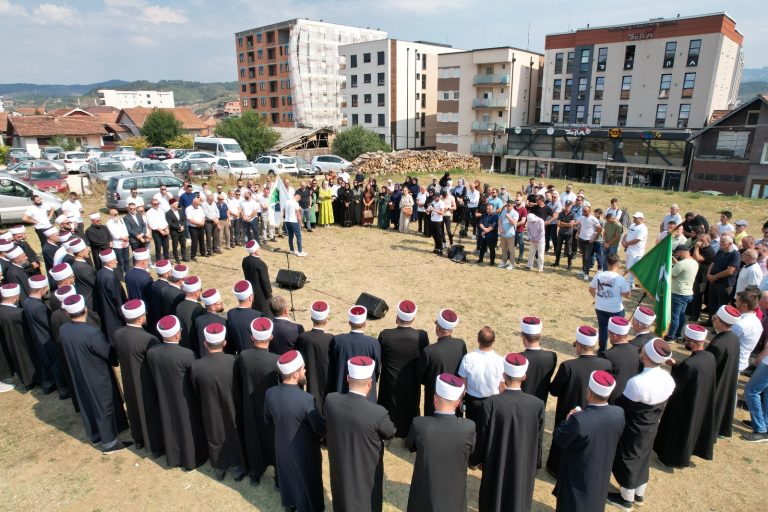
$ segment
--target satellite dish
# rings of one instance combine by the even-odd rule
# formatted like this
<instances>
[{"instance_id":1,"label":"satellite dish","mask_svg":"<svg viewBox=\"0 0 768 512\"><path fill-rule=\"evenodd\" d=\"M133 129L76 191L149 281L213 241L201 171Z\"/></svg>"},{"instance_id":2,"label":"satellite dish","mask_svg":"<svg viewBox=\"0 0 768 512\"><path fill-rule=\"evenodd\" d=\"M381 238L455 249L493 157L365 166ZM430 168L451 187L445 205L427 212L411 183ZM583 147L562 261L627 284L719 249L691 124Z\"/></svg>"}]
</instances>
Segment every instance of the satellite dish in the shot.
<instances>
[{"instance_id":1,"label":"satellite dish","mask_svg":"<svg viewBox=\"0 0 768 512\"><path fill-rule=\"evenodd\" d=\"M555 131L553 127L548 127L547 130L547 134L551 136L554 135Z\"/></svg>"},{"instance_id":2,"label":"satellite dish","mask_svg":"<svg viewBox=\"0 0 768 512\"><path fill-rule=\"evenodd\" d=\"M514 129L515 134L520 135L522 131L521 127L517 126Z\"/></svg>"}]
</instances>

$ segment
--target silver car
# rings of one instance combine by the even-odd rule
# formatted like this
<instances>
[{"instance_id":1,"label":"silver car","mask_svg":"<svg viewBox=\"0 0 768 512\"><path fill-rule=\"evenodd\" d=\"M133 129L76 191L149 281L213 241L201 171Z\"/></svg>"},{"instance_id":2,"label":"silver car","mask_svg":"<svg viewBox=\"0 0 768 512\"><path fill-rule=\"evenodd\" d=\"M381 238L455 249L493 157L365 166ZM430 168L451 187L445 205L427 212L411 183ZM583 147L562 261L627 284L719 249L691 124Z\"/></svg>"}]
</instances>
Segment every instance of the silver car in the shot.
<instances>
[{"instance_id":1,"label":"silver car","mask_svg":"<svg viewBox=\"0 0 768 512\"><path fill-rule=\"evenodd\" d=\"M32 196L37 195L41 197L44 202L51 205L57 211L61 208L62 202L55 194L44 192L24 182L18 178L5 173L0 173L0 224L4 225L17 224L21 223L24 214L27 209L32 203Z\"/></svg>"},{"instance_id":2,"label":"silver car","mask_svg":"<svg viewBox=\"0 0 768 512\"><path fill-rule=\"evenodd\" d=\"M174 176L173 172L170 167L163 162L149 159L143 159L136 161L130 169L131 173L156 173Z\"/></svg>"},{"instance_id":3,"label":"silver car","mask_svg":"<svg viewBox=\"0 0 768 512\"><path fill-rule=\"evenodd\" d=\"M330 171L338 172L348 168L352 163L343 158L335 155L320 155L312 158L310 163L318 173L327 173Z\"/></svg>"},{"instance_id":4,"label":"silver car","mask_svg":"<svg viewBox=\"0 0 768 512\"><path fill-rule=\"evenodd\" d=\"M109 178L106 191L106 206L121 211L127 210L131 189L135 187L138 193L144 200L146 205L151 204L152 197L160 191L160 186L164 185L171 194L177 198L181 192L185 181L175 177L157 173L138 174L128 174ZM193 191L199 193L203 190L201 186L193 184Z\"/></svg>"},{"instance_id":5,"label":"silver car","mask_svg":"<svg viewBox=\"0 0 768 512\"><path fill-rule=\"evenodd\" d=\"M64 148L57 146L48 146L41 149L41 159L52 160L56 157L61 153L65 152Z\"/></svg>"},{"instance_id":6,"label":"silver car","mask_svg":"<svg viewBox=\"0 0 768 512\"><path fill-rule=\"evenodd\" d=\"M124 165L119 161L112 158L105 157L107 158L92 158L87 165L81 168L81 172L86 172L93 183L94 182L103 182L108 181L111 177L125 174L128 172Z\"/></svg>"}]
</instances>

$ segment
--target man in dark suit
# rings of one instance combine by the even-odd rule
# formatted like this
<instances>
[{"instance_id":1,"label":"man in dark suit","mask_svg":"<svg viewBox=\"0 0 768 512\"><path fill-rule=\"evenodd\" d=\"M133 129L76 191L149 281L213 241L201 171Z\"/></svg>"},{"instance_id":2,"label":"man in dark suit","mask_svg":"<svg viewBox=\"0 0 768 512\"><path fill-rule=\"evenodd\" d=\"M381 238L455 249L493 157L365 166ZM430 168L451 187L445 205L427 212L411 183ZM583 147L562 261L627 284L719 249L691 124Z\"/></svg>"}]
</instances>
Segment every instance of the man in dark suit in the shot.
<instances>
[{"instance_id":1,"label":"man in dark suit","mask_svg":"<svg viewBox=\"0 0 768 512\"><path fill-rule=\"evenodd\" d=\"M420 383L424 385L424 415L429 417L434 411L435 379L442 373L456 374L462 359L467 353L466 344L463 340L452 337L453 331L459 322L459 317L453 310L443 309L438 314L435 324L436 343L426 347L419 361L418 372Z\"/></svg>"},{"instance_id":2,"label":"man in dark suit","mask_svg":"<svg viewBox=\"0 0 768 512\"><path fill-rule=\"evenodd\" d=\"M75 259L72 263L71 266L75 276L75 282L76 288L79 294L83 295L89 310L93 310L93 297L96 279L96 270L90 262L91 248L87 246L83 240L79 240L71 241L69 246Z\"/></svg>"},{"instance_id":3,"label":"man in dark suit","mask_svg":"<svg viewBox=\"0 0 768 512\"><path fill-rule=\"evenodd\" d=\"M361 305L356 305L349 309L348 314L351 331L343 334L335 335L330 344L329 357L328 392L346 393L348 389L348 384L346 380L348 372L347 361L356 356L367 356L375 361L375 366L373 378L374 382L378 381L381 365L381 348L377 339L364 334L367 316L367 309ZM376 385L373 385L368 394L368 399L373 402L377 401Z\"/></svg>"},{"instance_id":4,"label":"man in dark suit","mask_svg":"<svg viewBox=\"0 0 768 512\"><path fill-rule=\"evenodd\" d=\"M177 200L173 198L169 200L170 209L165 214L169 229L171 239L172 251L176 264L180 263L179 254L179 246L183 261L188 262L186 243L186 227L187 221L185 211L180 208Z\"/></svg>"},{"instance_id":5,"label":"man in dark suit","mask_svg":"<svg viewBox=\"0 0 768 512\"><path fill-rule=\"evenodd\" d=\"M128 299L132 300L136 299L141 300L147 305L151 304L151 292L153 280L149 273L150 254L147 248L141 248L134 251L134 266L126 272L125 279L125 283L127 290Z\"/></svg>"},{"instance_id":6,"label":"man in dark suit","mask_svg":"<svg viewBox=\"0 0 768 512\"><path fill-rule=\"evenodd\" d=\"M244 246L248 255L242 261L242 267L245 279L249 281L253 288L254 295L253 308L259 311L265 316L272 316L270 309L270 303L272 296L272 291L267 266L260 257L260 248L258 244L255 240L251 240Z\"/></svg>"},{"instance_id":7,"label":"man in dark suit","mask_svg":"<svg viewBox=\"0 0 768 512\"><path fill-rule=\"evenodd\" d=\"M253 348L251 325L256 318L262 317L261 313L252 308L253 293L251 284L245 280L236 282L232 290L235 297L238 301L238 306L227 311L228 344L234 352L240 353L243 351ZM271 338L271 328L270 330L270 340Z\"/></svg>"},{"instance_id":8,"label":"man in dark suit","mask_svg":"<svg viewBox=\"0 0 768 512\"><path fill-rule=\"evenodd\" d=\"M651 328L656 318L654 311L649 307L641 305L642 306L637 307L632 317L631 324L632 328L635 333L635 337L629 342L639 350L643 348L648 341L656 337Z\"/></svg>"},{"instance_id":9,"label":"man in dark suit","mask_svg":"<svg viewBox=\"0 0 768 512\"><path fill-rule=\"evenodd\" d=\"M274 325L273 339L270 343L270 352L281 355L290 350L293 350L299 337L304 331L304 327L300 324L294 322L289 319L289 305L286 299L281 296L275 296L270 303L271 314L275 318Z\"/></svg>"},{"instance_id":10,"label":"man in dark suit","mask_svg":"<svg viewBox=\"0 0 768 512\"><path fill-rule=\"evenodd\" d=\"M146 247L149 242L149 238L147 235L147 228L143 218L137 211L136 205L131 202L128 206L128 212L123 219L129 235L129 245L133 251L140 247Z\"/></svg>"},{"instance_id":11,"label":"man in dark suit","mask_svg":"<svg viewBox=\"0 0 768 512\"><path fill-rule=\"evenodd\" d=\"M330 310L328 303L324 301L314 301L311 306L312 328L300 335L296 343L296 349L301 353L306 365L307 391L314 396L316 406L319 411L323 411L327 387L329 360L329 350L333 335L325 331L325 327Z\"/></svg>"}]
</instances>

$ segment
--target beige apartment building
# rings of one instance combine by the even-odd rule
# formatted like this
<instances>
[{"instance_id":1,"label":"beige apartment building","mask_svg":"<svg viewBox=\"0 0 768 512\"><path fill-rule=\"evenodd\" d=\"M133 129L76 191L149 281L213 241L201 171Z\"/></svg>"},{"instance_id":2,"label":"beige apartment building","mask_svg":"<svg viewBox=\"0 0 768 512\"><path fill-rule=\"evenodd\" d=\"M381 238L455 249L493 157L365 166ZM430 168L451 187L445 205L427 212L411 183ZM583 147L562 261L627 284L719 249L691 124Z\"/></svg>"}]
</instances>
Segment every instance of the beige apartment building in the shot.
<instances>
[{"instance_id":1,"label":"beige apartment building","mask_svg":"<svg viewBox=\"0 0 768 512\"><path fill-rule=\"evenodd\" d=\"M484 168L492 168L497 171L505 171L512 162L502 164L507 144L506 128L534 123L538 118L540 95L540 73L543 66L543 54L511 47L499 47L474 50L440 55L438 59L436 148L479 156Z\"/></svg>"}]
</instances>

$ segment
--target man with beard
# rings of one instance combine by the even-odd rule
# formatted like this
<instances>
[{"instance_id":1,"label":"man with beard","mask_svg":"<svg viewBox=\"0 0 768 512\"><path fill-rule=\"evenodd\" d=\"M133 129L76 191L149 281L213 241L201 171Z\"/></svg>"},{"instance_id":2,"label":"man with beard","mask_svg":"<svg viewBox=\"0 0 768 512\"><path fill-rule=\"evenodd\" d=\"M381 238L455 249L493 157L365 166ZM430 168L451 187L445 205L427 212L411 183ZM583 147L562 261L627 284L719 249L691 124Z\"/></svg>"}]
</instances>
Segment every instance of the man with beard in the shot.
<instances>
[{"instance_id":1,"label":"man with beard","mask_svg":"<svg viewBox=\"0 0 768 512\"><path fill-rule=\"evenodd\" d=\"M456 374L463 357L468 353L464 340L453 338L452 335L459 322L459 317L453 310L443 309L438 314L435 323L435 333L438 339L434 344L427 346L419 360L418 368L419 382L424 385L424 402L423 413L426 417L434 413L434 403L435 383L438 376L443 373ZM456 411L457 415L461 416L461 411Z\"/></svg>"},{"instance_id":2,"label":"man with beard","mask_svg":"<svg viewBox=\"0 0 768 512\"><path fill-rule=\"evenodd\" d=\"M96 282L96 270L90 262L91 247L90 249L82 239L76 239L70 242L69 246L74 257L74 261L70 264L75 276L75 284L79 293L84 296L90 312L93 308L93 299Z\"/></svg>"},{"instance_id":3,"label":"man with beard","mask_svg":"<svg viewBox=\"0 0 768 512\"><path fill-rule=\"evenodd\" d=\"M348 392L347 373L347 361L355 356L364 356L372 358L376 363L373 379L377 381L380 373L381 357L381 348L377 340L364 334L367 316L367 310L364 306L356 305L348 309L348 317L351 330L347 333L335 335L330 344L329 351L329 363L328 392L344 393ZM373 402L377 401L376 387L372 386L369 392L368 399Z\"/></svg>"},{"instance_id":4,"label":"man with beard","mask_svg":"<svg viewBox=\"0 0 768 512\"><path fill-rule=\"evenodd\" d=\"M52 225L51 220L55 214L55 210L51 205L44 203L41 197L34 193L31 198L32 203L23 214L22 220L26 223L33 224L42 246L45 243L46 237L42 232Z\"/></svg>"},{"instance_id":5,"label":"man with beard","mask_svg":"<svg viewBox=\"0 0 768 512\"><path fill-rule=\"evenodd\" d=\"M175 312L175 308L171 305L164 302L165 299L163 291L166 287L170 286L170 277L173 266L169 260L160 260L155 262L154 267L157 277L153 282L150 288L150 299L148 302L148 323L150 328L157 323L159 319Z\"/></svg>"},{"instance_id":6,"label":"man with beard","mask_svg":"<svg viewBox=\"0 0 768 512\"><path fill-rule=\"evenodd\" d=\"M39 257L33 248L31 247L26 239L26 231L25 227L21 225L18 225L11 228L9 232L13 237L13 242L22 249L29 259L30 266L27 270L30 276L41 272Z\"/></svg>"},{"instance_id":7,"label":"man with beard","mask_svg":"<svg viewBox=\"0 0 768 512\"><path fill-rule=\"evenodd\" d=\"M245 249L248 255L242 259L242 268L245 280L249 281L252 285L254 296L252 307L264 316L271 316L269 305L272 298L272 290L269 278L268 267L260 257L260 246L256 240L251 240L245 244Z\"/></svg>"},{"instance_id":8,"label":"man with beard","mask_svg":"<svg viewBox=\"0 0 768 512\"><path fill-rule=\"evenodd\" d=\"M301 354L306 366L307 391L313 395L316 407L321 412L324 408L324 402L328 383L329 355L330 345L333 338L332 334L325 332L325 327L330 310L328 303L324 301L314 301L310 308L313 328L300 334L295 347Z\"/></svg>"},{"instance_id":9,"label":"man with beard","mask_svg":"<svg viewBox=\"0 0 768 512\"><path fill-rule=\"evenodd\" d=\"M41 250L45 267L47 273L54 265L54 257L60 246L59 234L59 230L53 226L51 226L43 231L45 239L41 246Z\"/></svg>"},{"instance_id":10,"label":"man with beard","mask_svg":"<svg viewBox=\"0 0 768 512\"><path fill-rule=\"evenodd\" d=\"M739 356L740 350L739 337L730 329L740 320L741 315L738 309L730 305L723 305L712 320L716 333L705 350L714 355L716 366L715 413L715 426L719 436L732 437L732 427L738 389L739 371Z\"/></svg>"},{"instance_id":11,"label":"man with beard","mask_svg":"<svg viewBox=\"0 0 768 512\"><path fill-rule=\"evenodd\" d=\"M5 253L11 263L3 275L4 282L7 284L18 284L20 288L20 304L25 301L30 291L29 282L30 276L26 270L30 265L28 258L21 248L14 247Z\"/></svg>"},{"instance_id":12,"label":"man with beard","mask_svg":"<svg viewBox=\"0 0 768 512\"><path fill-rule=\"evenodd\" d=\"M542 322L539 318L532 316L527 316L521 319L521 336L525 350L523 354L528 363L525 379L521 383L522 392L535 396L544 402L545 406L549 395L550 384L557 362L557 354L552 351L542 349L540 343L543 326Z\"/></svg>"},{"instance_id":13,"label":"man with beard","mask_svg":"<svg viewBox=\"0 0 768 512\"><path fill-rule=\"evenodd\" d=\"M118 263L115 252L108 248L99 254L103 267L97 272L94 302L95 308L102 322L102 330L110 343L113 343L113 333L125 324L120 309L127 299L124 288L115 272Z\"/></svg>"},{"instance_id":14,"label":"man with beard","mask_svg":"<svg viewBox=\"0 0 768 512\"><path fill-rule=\"evenodd\" d=\"M103 250L110 248L110 244L112 237L108 228L101 223L101 215L97 212L89 213L89 219L91 224L85 231L85 236L91 249L91 254L93 258L93 263L96 270L101 269L101 262L97 255Z\"/></svg>"},{"instance_id":15,"label":"man with beard","mask_svg":"<svg viewBox=\"0 0 768 512\"><path fill-rule=\"evenodd\" d=\"M176 306L175 315L180 321L181 331L180 345L193 351L193 353L198 345L194 329L194 322L197 317L207 311L200 304L201 289L202 285L201 280L196 276L190 276L185 279L182 287L185 297L183 301Z\"/></svg>"},{"instance_id":16,"label":"man with beard","mask_svg":"<svg viewBox=\"0 0 768 512\"><path fill-rule=\"evenodd\" d=\"M614 316L609 319L608 324L608 329L611 348L607 350L599 356L611 362L612 368L611 372L616 382L614 389L609 399L609 403L613 404L622 394L626 385L627 381L639 373L642 367L637 348L628 342L628 335L630 327L629 322L622 316Z\"/></svg>"},{"instance_id":17,"label":"man with beard","mask_svg":"<svg viewBox=\"0 0 768 512\"><path fill-rule=\"evenodd\" d=\"M292 321L289 316L289 303L283 296L274 296L270 302L270 310L274 319L274 335L270 345L270 351L278 355L281 355L286 352L295 348L295 345L299 337L304 331L303 326Z\"/></svg>"},{"instance_id":18,"label":"man with beard","mask_svg":"<svg viewBox=\"0 0 768 512\"><path fill-rule=\"evenodd\" d=\"M36 384L36 374L35 363L33 359L34 354L24 328L23 312L18 304L22 288L14 282L0 286L0 295L2 299L0 306L0 332L10 355L13 370L26 390L31 390Z\"/></svg>"},{"instance_id":19,"label":"man with beard","mask_svg":"<svg viewBox=\"0 0 768 512\"><path fill-rule=\"evenodd\" d=\"M227 328L226 319L220 315L224 310L222 298L218 290L214 288L210 288L202 292L201 300L205 308L205 312L195 317L193 324L193 331L196 344L194 350L199 358L207 354L207 344L204 344L206 327L217 322ZM227 352L231 354L231 349L227 348Z\"/></svg>"},{"instance_id":20,"label":"man with beard","mask_svg":"<svg viewBox=\"0 0 768 512\"><path fill-rule=\"evenodd\" d=\"M150 254L148 248L141 248L134 251L134 266L125 274L125 283L127 290L127 295L129 300L140 300L147 304L151 304L151 292L153 280L149 274L150 260Z\"/></svg>"},{"instance_id":21,"label":"man with beard","mask_svg":"<svg viewBox=\"0 0 768 512\"><path fill-rule=\"evenodd\" d=\"M234 284L232 291L238 302L238 306L227 311L228 343L232 345L232 350L238 353L253 348L253 344L251 340L251 323L257 318L262 317L261 313L252 308L253 298L253 290L251 284L246 280L241 280Z\"/></svg>"}]
</instances>

